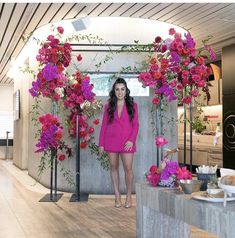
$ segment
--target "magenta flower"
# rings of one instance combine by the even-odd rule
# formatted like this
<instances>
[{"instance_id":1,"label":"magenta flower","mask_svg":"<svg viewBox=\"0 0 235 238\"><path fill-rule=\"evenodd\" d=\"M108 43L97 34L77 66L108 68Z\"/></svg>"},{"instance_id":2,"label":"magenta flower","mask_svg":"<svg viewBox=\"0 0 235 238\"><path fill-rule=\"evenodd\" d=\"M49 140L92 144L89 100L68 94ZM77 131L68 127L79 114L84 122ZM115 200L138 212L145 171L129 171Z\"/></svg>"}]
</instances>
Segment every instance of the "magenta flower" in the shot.
<instances>
[{"instance_id":1,"label":"magenta flower","mask_svg":"<svg viewBox=\"0 0 235 238\"><path fill-rule=\"evenodd\" d=\"M158 148L163 146L167 144L168 142L165 137L161 136L157 136L159 137L156 137L155 141L156 145Z\"/></svg>"},{"instance_id":2,"label":"magenta flower","mask_svg":"<svg viewBox=\"0 0 235 238\"><path fill-rule=\"evenodd\" d=\"M190 104L191 100L191 97L189 96L187 96L183 98L182 101L184 104Z\"/></svg>"},{"instance_id":3,"label":"magenta flower","mask_svg":"<svg viewBox=\"0 0 235 238\"><path fill-rule=\"evenodd\" d=\"M161 185L159 186L173 187L177 185L176 180L183 179L192 179L192 172L188 171L186 167L180 168L178 162L169 160L170 159L165 158L164 159L159 167L159 169L156 165L152 165L149 170L146 174L146 178L147 180L152 186L156 186Z\"/></svg>"},{"instance_id":4,"label":"magenta flower","mask_svg":"<svg viewBox=\"0 0 235 238\"><path fill-rule=\"evenodd\" d=\"M179 165L178 166L178 162L174 161L166 160L166 166L163 170L161 174L161 179L164 180L168 180L172 175L176 175L176 173L178 169Z\"/></svg>"},{"instance_id":5,"label":"magenta flower","mask_svg":"<svg viewBox=\"0 0 235 238\"><path fill-rule=\"evenodd\" d=\"M192 179L192 173L186 169L188 168L186 167L181 167L183 168L178 168L177 171L176 175L177 173L177 178L178 180L183 179Z\"/></svg>"}]
</instances>

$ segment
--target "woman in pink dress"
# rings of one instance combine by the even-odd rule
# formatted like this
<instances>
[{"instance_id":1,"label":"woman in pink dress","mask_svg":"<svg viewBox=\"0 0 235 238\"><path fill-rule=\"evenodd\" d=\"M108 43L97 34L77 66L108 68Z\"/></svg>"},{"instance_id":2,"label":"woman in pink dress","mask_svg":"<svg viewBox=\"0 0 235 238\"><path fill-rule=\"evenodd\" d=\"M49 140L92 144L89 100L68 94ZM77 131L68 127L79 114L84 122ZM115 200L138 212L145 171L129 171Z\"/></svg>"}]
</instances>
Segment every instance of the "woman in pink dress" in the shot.
<instances>
[{"instance_id":1,"label":"woman in pink dress","mask_svg":"<svg viewBox=\"0 0 235 238\"><path fill-rule=\"evenodd\" d=\"M136 139L138 132L139 127L138 114L138 110L137 105L138 104L134 103L133 97L130 96L130 91L127 87L126 81L122 78L118 78L115 82L109 94L110 97L107 104L105 105L102 123L100 133L99 142L100 152L106 151L109 155L110 165L110 172L115 194L115 207L119 208L122 206L121 201L121 196L119 188L119 156L121 157L123 164L125 174L126 190L127 191L125 204L125 208L128 208L132 206L132 202L131 193L133 181L133 171L132 167L133 161L133 155L136 150Z\"/></svg>"}]
</instances>

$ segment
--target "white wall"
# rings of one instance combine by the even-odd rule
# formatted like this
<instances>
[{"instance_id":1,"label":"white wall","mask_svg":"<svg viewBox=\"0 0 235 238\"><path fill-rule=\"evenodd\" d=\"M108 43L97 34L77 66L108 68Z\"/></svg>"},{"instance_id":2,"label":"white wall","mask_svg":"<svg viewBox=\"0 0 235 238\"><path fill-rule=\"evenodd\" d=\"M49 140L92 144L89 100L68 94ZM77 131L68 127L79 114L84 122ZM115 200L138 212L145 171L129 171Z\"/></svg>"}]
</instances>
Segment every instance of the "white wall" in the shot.
<instances>
[{"instance_id":1,"label":"white wall","mask_svg":"<svg viewBox=\"0 0 235 238\"><path fill-rule=\"evenodd\" d=\"M6 131L10 131L9 138L13 138L13 85L0 85L0 139L5 139L6 137ZM0 158L5 158L5 146L0 146ZM9 157L7 158L12 158L12 147L10 147L9 150Z\"/></svg>"}]
</instances>

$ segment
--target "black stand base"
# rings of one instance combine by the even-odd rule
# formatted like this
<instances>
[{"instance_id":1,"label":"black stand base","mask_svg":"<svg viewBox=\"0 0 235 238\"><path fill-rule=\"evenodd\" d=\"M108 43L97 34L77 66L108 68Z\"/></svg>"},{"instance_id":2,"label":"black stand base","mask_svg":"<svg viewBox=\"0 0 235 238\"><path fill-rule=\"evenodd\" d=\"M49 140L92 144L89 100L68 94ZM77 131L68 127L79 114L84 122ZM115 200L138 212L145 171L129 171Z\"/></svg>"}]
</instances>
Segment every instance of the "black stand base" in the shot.
<instances>
[{"instance_id":1,"label":"black stand base","mask_svg":"<svg viewBox=\"0 0 235 238\"><path fill-rule=\"evenodd\" d=\"M62 197L63 193L58 193L60 194L54 195L53 193L52 198L51 200L50 194L46 194L44 197L39 200L39 202L56 202Z\"/></svg>"},{"instance_id":2,"label":"black stand base","mask_svg":"<svg viewBox=\"0 0 235 238\"><path fill-rule=\"evenodd\" d=\"M89 194L85 193L81 194L79 195L81 196L78 196L75 194L72 195L69 201L70 202L88 202L88 200Z\"/></svg>"}]
</instances>

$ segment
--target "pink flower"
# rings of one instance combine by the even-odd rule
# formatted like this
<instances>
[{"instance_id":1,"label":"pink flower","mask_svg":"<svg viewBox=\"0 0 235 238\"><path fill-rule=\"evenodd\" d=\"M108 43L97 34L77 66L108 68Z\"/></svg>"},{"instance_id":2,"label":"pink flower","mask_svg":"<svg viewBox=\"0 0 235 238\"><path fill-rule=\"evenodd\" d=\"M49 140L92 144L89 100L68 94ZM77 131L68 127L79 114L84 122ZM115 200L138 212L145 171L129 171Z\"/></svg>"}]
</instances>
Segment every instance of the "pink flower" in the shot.
<instances>
[{"instance_id":1,"label":"pink flower","mask_svg":"<svg viewBox=\"0 0 235 238\"><path fill-rule=\"evenodd\" d=\"M182 91L183 90L183 86L180 82L178 85L177 83L177 89L178 91Z\"/></svg>"},{"instance_id":2,"label":"pink flower","mask_svg":"<svg viewBox=\"0 0 235 238\"><path fill-rule=\"evenodd\" d=\"M169 31L169 35L174 35L176 32L174 28L170 28Z\"/></svg>"},{"instance_id":3,"label":"pink flower","mask_svg":"<svg viewBox=\"0 0 235 238\"><path fill-rule=\"evenodd\" d=\"M160 99L156 97L152 99L152 102L154 105L158 105L160 103Z\"/></svg>"},{"instance_id":4,"label":"pink flower","mask_svg":"<svg viewBox=\"0 0 235 238\"><path fill-rule=\"evenodd\" d=\"M156 145L158 148L163 146L167 144L168 142L165 137L161 136L157 136L159 137L156 137L156 142L155 140Z\"/></svg>"},{"instance_id":5,"label":"pink flower","mask_svg":"<svg viewBox=\"0 0 235 238\"><path fill-rule=\"evenodd\" d=\"M190 104L191 100L191 97L190 96L186 96L182 99L182 103L185 104Z\"/></svg>"},{"instance_id":6,"label":"pink flower","mask_svg":"<svg viewBox=\"0 0 235 238\"><path fill-rule=\"evenodd\" d=\"M50 41L51 41L55 39L56 38L52 35L50 35L46 38Z\"/></svg>"},{"instance_id":7,"label":"pink flower","mask_svg":"<svg viewBox=\"0 0 235 238\"><path fill-rule=\"evenodd\" d=\"M204 87L205 85L205 81L203 80L201 80L197 82L197 86L200 87Z\"/></svg>"},{"instance_id":8,"label":"pink flower","mask_svg":"<svg viewBox=\"0 0 235 238\"><path fill-rule=\"evenodd\" d=\"M153 173L157 173L157 171L158 167L156 165L152 165L149 170L151 174Z\"/></svg>"},{"instance_id":9,"label":"pink flower","mask_svg":"<svg viewBox=\"0 0 235 238\"><path fill-rule=\"evenodd\" d=\"M64 30L63 27L59 26L58 28L57 26L57 31L61 34L63 34Z\"/></svg>"},{"instance_id":10,"label":"pink flower","mask_svg":"<svg viewBox=\"0 0 235 238\"><path fill-rule=\"evenodd\" d=\"M156 187L160 181L161 175L156 173L154 174L148 174L146 177L147 181L153 186Z\"/></svg>"},{"instance_id":11,"label":"pink flower","mask_svg":"<svg viewBox=\"0 0 235 238\"><path fill-rule=\"evenodd\" d=\"M92 127L89 128L89 132L90 134L94 133L94 128Z\"/></svg>"},{"instance_id":12,"label":"pink flower","mask_svg":"<svg viewBox=\"0 0 235 238\"><path fill-rule=\"evenodd\" d=\"M178 168L177 173L177 178L178 180L183 179L192 179L192 173L189 171L188 171L186 167L181 167L183 168Z\"/></svg>"},{"instance_id":13,"label":"pink flower","mask_svg":"<svg viewBox=\"0 0 235 238\"><path fill-rule=\"evenodd\" d=\"M199 95L199 91L197 89L193 89L191 92L191 94L193 97L197 97Z\"/></svg>"}]
</instances>

